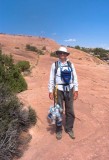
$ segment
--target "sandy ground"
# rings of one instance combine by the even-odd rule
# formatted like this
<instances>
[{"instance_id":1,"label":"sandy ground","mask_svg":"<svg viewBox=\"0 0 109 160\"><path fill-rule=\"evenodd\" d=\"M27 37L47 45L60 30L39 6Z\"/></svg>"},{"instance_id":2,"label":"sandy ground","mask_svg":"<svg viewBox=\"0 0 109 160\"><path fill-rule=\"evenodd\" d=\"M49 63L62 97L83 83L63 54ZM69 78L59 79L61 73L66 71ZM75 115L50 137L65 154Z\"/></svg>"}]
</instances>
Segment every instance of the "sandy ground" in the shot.
<instances>
[{"instance_id":1,"label":"sandy ground","mask_svg":"<svg viewBox=\"0 0 109 160\"><path fill-rule=\"evenodd\" d=\"M108 121L109 123L109 96L108 92L109 84L109 66L101 64L98 64L93 61L88 60L80 58L78 59L70 55L70 59L74 64L78 75L79 85L79 95L78 99L74 103L75 113L77 118L75 121L74 130L76 138L75 140L70 139L70 137L65 133L64 128L64 120L63 123L63 132L62 139L58 141L55 137L55 127L49 126L47 119L47 113L49 108L53 103L53 101L49 100L48 95L48 87L49 73L51 65L56 59L47 55L43 55L45 56L40 56L38 64L32 71L32 75L25 77L28 84L28 90L19 94L19 96L24 103L33 107L36 111L39 118L36 126L30 130L30 134L32 135L32 139L27 150L25 152L23 156L20 160L49 160L47 159L58 160L109 160L109 126Z\"/></svg>"}]
</instances>

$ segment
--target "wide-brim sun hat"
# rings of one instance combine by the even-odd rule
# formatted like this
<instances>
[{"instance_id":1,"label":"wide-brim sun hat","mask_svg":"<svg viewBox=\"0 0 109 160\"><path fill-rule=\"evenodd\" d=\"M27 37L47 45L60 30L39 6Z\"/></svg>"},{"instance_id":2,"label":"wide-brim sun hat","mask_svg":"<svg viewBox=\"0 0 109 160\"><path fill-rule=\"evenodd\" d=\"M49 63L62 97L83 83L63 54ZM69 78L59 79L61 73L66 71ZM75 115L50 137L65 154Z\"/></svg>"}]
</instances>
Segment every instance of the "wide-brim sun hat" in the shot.
<instances>
[{"instance_id":1,"label":"wide-brim sun hat","mask_svg":"<svg viewBox=\"0 0 109 160\"><path fill-rule=\"evenodd\" d=\"M67 48L66 47L62 47L62 46L56 51L56 55L57 55L63 52L64 53L68 55L70 54L67 50Z\"/></svg>"}]
</instances>

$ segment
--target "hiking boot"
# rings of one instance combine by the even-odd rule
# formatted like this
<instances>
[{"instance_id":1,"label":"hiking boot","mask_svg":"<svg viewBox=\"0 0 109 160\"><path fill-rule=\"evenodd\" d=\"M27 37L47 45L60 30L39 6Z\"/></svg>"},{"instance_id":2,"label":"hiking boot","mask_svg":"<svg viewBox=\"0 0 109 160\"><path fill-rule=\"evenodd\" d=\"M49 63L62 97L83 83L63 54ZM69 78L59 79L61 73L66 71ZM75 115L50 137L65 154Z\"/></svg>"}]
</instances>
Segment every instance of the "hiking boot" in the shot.
<instances>
[{"instance_id":1,"label":"hiking boot","mask_svg":"<svg viewBox=\"0 0 109 160\"><path fill-rule=\"evenodd\" d=\"M56 135L56 137L59 141L62 137L62 132L57 132Z\"/></svg>"},{"instance_id":2,"label":"hiking boot","mask_svg":"<svg viewBox=\"0 0 109 160\"><path fill-rule=\"evenodd\" d=\"M75 139L74 133L72 130L67 132L69 134L70 138Z\"/></svg>"}]
</instances>

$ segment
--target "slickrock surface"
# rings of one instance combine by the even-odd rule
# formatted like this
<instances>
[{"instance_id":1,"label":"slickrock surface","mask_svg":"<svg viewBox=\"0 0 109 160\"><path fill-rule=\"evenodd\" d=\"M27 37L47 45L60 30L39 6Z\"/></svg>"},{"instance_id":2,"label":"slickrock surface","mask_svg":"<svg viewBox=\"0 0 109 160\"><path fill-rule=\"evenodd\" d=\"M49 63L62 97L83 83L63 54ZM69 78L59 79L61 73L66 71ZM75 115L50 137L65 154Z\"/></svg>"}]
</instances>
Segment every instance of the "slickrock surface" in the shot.
<instances>
[{"instance_id":1,"label":"slickrock surface","mask_svg":"<svg viewBox=\"0 0 109 160\"><path fill-rule=\"evenodd\" d=\"M53 103L53 101L49 100L48 95L48 85L49 75L51 64L57 59L52 57L47 54L39 57L38 63L37 67L36 64L32 70L31 75L25 77L28 84L28 90L23 92L18 95L19 97L27 106L30 105L35 109L39 118L36 126L30 129L30 134L32 135L32 139L27 150L25 151L23 157L19 160L50 160L48 159L55 160L109 160L109 66L105 64L101 61L83 52L79 51L75 49L68 49L72 53L69 57L70 61L74 63L77 72L79 83L79 95L78 99L74 103L74 107L76 116L74 128L75 135L76 139L72 140L64 131L64 120L63 123L63 134L62 139L58 141L55 137L55 127L49 126L47 119L47 113L49 108ZM29 56L29 60L35 62L35 55L32 60ZM58 45L57 45L52 49L57 49ZM22 59L25 59L25 55L24 57L22 53Z\"/></svg>"},{"instance_id":2,"label":"slickrock surface","mask_svg":"<svg viewBox=\"0 0 109 160\"><path fill-rule=\"evenodd\" d=\"M55 59L51 58L47 55L43 56L40 56L39 62L37 67L33 69L33 71L30 77L26 77L27 82L29 87L28 90L20 94L20 97L28 104L32 105L36 111L39 118L38 122L36 126L30 130L33 138L28 149L24 154L21 160L46 160L50 159L55 160L55 159L60 160L108 160L109 158L109 99L109 95L108 91L109 81L109 66L101 64L96 64L95 62L85 61L74 59L74 64L76 68L78 76L79 82L79 98L74 102L76 117L74 129L76 138L75 140L70 139L68 135L63 131L63 136L61 141L57 141L55 137L55 128L48 125L47 118L47 112L49 108L53 103L48 97L48 89L47 87L49 78L49 74L51 63L55 61ZM71 55L70 59L73 63L73 59Z\"/></svg>"}]
</instances>

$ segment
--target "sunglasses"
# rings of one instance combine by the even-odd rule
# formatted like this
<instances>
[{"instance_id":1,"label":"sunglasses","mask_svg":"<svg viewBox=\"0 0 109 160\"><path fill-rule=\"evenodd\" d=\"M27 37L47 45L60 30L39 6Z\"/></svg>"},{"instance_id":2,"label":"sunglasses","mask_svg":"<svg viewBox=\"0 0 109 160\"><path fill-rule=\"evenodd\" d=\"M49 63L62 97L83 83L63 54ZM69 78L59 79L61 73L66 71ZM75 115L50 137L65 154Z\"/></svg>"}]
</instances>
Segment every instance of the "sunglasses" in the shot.
<instances>
[{"instance_id":1,"label":"sunglasses","mask_svg":"<svg viewBox=\"0 0 109 160\"><path fill-rule=\"evenodd\" d=\"M63 55L61 54L66 55L68 54L65 52L59 52L58 55Z\"/></svg>"}]
</instances>

